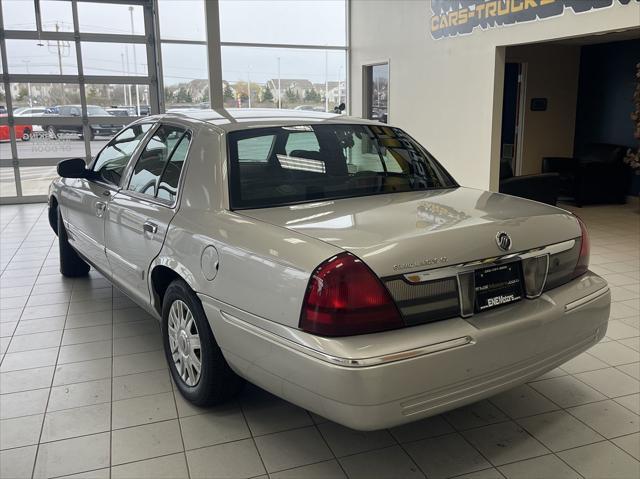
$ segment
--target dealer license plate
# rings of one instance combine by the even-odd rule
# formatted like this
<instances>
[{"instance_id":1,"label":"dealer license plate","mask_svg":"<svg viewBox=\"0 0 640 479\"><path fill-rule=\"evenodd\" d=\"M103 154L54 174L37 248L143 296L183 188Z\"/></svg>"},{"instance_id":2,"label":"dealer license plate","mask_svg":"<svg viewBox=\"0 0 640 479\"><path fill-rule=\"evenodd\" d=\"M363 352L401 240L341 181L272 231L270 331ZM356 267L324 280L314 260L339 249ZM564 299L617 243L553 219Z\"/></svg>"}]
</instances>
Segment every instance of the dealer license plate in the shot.
<instances>
[{"instance_id":1,"label":"dealer license plate","mask_svg":"<svg viewBox=\"0 0 640 479\"><path fill-rule=\"evenodd\" d=\"M505 264L494 266L475 271L475 311L479 312L512 303L520 300L523 296L523 290L521 268L521 262L513 262Z\"/></svg>"}]
</instances>

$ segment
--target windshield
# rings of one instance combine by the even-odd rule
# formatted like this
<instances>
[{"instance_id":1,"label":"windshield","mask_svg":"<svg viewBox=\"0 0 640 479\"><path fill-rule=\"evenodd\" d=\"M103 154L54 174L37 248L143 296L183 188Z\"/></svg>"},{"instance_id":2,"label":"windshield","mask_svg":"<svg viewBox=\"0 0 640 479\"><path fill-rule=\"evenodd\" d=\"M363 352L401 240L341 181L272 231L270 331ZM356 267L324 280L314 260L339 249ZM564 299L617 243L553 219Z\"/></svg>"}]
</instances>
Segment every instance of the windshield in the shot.
<instances>
[{"instance_id":1,"label":"windshield","mask_svg":"<svg viewBox=\"0 0 640 479\"><path fill-rule=\"evenodd\" d=\"M326 124L261 128L228 133L230 171L230 193L232 209L268 207L312 201L392 193L457 187L455 181L426 150L400 129L385 126Z\"/></svg>"}]
</instances>

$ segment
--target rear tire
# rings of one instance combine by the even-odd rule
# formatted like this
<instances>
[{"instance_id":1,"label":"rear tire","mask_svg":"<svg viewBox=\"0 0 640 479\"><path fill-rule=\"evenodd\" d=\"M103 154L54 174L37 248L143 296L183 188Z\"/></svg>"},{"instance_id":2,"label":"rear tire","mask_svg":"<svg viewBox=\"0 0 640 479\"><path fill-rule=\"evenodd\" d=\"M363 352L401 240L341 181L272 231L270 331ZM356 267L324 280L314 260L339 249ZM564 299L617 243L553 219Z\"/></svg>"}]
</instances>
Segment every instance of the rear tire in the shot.
<instances>
[{"instance_id":1,"label":"rear tire","mask_svg":"<svg viewBox=\"0 0 640 479\"><path fill-rule=\"evenodd\" d=\"M204 407L221 404L235 397L241 389L244 381L232 371L225 359L214 337L199 299L187 284L182 279L176 279L168 287L164 296L162 312L162 332L165 354L173 379L181 393L187 400L197 406Z\"/></svg>"},{"instance_id":2,"label":"rear tire","mask_svg":"<svg viewBox=\"0 0 640 479\"><path fill-rule=\"evenodd\" d=\"M86 276L90 270L90 266L82 259L69 243L66 231L59 208L58 207L57 216L57 226L59 247L60 259L60 271L63 276L68 277L79 277Z\"/></svg>"}]
</instances>

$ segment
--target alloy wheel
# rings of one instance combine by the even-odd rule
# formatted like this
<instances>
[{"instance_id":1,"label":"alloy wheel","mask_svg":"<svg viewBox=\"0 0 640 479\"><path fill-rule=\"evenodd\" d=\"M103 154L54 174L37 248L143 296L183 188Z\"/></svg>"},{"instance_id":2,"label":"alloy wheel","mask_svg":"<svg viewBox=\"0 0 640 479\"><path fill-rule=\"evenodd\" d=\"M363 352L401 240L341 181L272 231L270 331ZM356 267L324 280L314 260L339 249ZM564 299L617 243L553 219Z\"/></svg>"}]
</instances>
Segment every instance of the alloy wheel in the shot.
<instances>
[{"instance_id":1,"label":"alloy wheel","mask_svg":"<svg viewBox=\"0 0 640 479\"><path fill-rule=\"evenodd\" d=\"M168 320L168 336L170 349L172 357L177 373L185 384L190 387L196 386L200 380L202 369L202 357L200 336L192 313L186 303L180 300L175 300L171 305Z\"/></svg>"}]
</instances>

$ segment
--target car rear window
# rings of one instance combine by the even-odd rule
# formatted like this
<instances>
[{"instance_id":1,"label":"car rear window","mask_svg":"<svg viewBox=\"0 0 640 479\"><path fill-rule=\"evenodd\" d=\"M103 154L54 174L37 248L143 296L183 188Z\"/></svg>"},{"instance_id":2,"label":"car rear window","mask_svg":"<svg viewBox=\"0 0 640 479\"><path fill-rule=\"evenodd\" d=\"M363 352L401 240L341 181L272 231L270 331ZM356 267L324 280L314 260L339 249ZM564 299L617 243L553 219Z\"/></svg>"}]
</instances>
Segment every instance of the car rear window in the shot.
<instances>
[{"instance_id":1,"label":"car rear window","mask_svg":"<svg viewBox=\"0 0 640 479\"><path fill-rule=\"evenodd\" d=\"M402 130L386 126L351 124L326 124L271 127L230 132L228 136L228 150L230 173L230 196L232 209L261 208L323 200L392 193L457 187L456 182L429 153Z\"/></svg>"}]
</instances>

